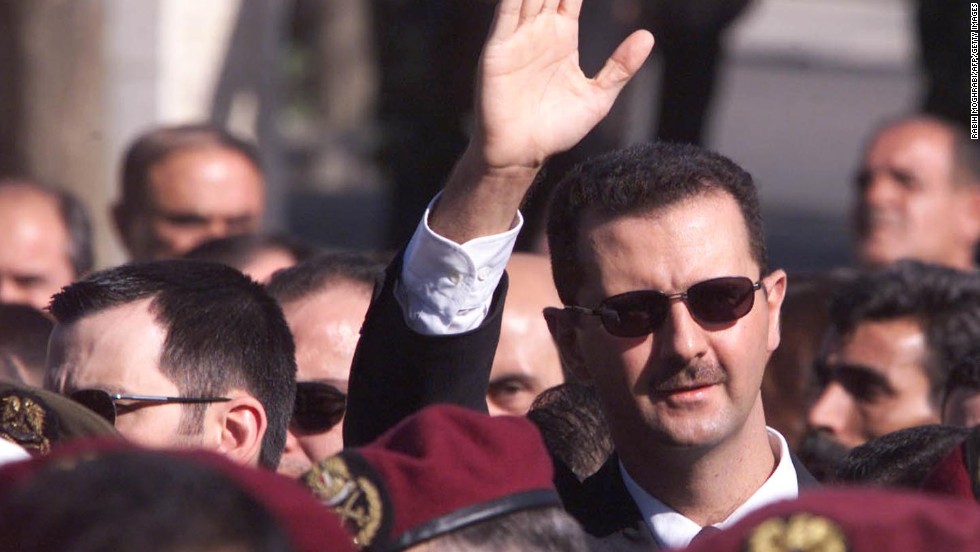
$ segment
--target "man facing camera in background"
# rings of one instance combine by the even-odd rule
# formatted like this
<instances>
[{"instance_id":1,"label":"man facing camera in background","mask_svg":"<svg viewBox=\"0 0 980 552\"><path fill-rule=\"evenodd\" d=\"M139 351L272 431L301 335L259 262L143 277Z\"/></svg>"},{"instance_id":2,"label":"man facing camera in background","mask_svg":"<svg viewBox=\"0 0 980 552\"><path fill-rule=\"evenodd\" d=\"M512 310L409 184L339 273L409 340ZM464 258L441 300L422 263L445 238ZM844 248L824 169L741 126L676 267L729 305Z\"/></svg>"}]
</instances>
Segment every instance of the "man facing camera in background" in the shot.
<instances>
[{"instance_id":1,"label":"man facing camera in background","mask_svg":"<svg viewBox=\"0 0 980 552\"><path fill-rule=\"evenodd\" d=\"M264 183L258 152L254 146L221 129L206 124L157 128L140 136L131 144L124 157L121 175L121 198L111 211L120 238L132 260L141 261L179 257L204 241L227 236L255 232L260 226L265 206Z\"/></svg>"},{"instance_id":2,"label":"man facing camera in background","mask_svg":"<svg viewBox=\"0 0 980 552\"><path fill-rule=\"evenodd\" d=\"M294 344L280 308L261 286L228 266L192 261L163 261L126 265L94 274L55 295L50 310L56 321L49 346L46 387L75 399L107 418L121 434L139 444L151 447L200 447L218 451L240 463L275 469L282 453L295 394Z\"/></svg>"}]
</instances>

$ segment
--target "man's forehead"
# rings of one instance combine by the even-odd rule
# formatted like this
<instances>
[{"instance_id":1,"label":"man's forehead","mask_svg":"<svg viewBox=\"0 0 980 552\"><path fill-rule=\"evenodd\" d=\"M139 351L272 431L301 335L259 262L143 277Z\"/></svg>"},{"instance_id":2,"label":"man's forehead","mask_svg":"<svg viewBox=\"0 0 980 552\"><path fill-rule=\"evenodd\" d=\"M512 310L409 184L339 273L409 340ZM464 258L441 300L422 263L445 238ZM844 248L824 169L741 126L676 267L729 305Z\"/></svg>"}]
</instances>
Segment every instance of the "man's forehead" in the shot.
<instances>
[{"instance_id":1,"label":"man's forehead","mask_svg":"<svg viewBox=\"0 0 980 552\"><path fill-rule=\"evenodd\" d=\"M52 331L50 343L64 350L76 349L85 353L90 353L100 348L109 353L121 350L127 345L147 344L157 342L162 346L167 334L166 330L159 320L155 311L152 298L146 298L106 308L83 316L68 323L56 322Z\"/></svg>"},{"instance_id":2,"label":"man's forehead","mask_svg":"<svg viewBox=\"0 0 980 552\"><path fill-rule=\"evenodd\" d=\"M726 192L713 190L689 197L670 204L621 215L610 216L590 211L583 214L577 256L587 275L594 277L600 269L599 264L614 264L629 265L635 262L647 262L653 264L662 259L687 259L685 265L690 268L723 262L756 266L745 218L735 199ZM659 240L643 239L647 235L656 235Z\"/></svg>"}]
</instances>

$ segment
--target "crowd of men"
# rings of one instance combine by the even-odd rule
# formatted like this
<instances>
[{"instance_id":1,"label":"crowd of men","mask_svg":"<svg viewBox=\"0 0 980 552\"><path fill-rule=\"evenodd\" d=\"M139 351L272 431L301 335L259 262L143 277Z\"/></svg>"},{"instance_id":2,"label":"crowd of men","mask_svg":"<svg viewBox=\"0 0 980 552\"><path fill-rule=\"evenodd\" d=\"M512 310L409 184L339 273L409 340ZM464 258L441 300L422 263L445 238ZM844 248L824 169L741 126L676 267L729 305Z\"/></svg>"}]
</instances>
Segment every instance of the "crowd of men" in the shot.
<instances>
[{"instance_id":1,"label":"crowd of men","mask_svg":"<svg viewBox=\"0 0 980 552\"><path fill-rule=\"evenodd\" d=\"M855 178L856 265L794 289L794 275L769 265L757 191L750 174L720 153L672 141L635 145L591 158L572 170L552 191L546 232L548 256L513 252L523 222L520 207L548 160L578 143L600 122L654 47L653 35L641 29L622 42L596 76L586 76L579 67L578 26L582 0L501 0L479 64L473 135L441 192L432 199L410 240L397 252L317 251L287 237L259 233L266 198L256 147L208 124L164 127L137 137L121 161L120 199L110 212L132 262L94 272L88 215L67 192L23 178L0 179L0 550L207 549L284 550L742 550L980 550L980 381L980 277L973 266L980 237L980 152L956 124L917 114L894 120L873 132Z\"/></svg>"}]
</instances>

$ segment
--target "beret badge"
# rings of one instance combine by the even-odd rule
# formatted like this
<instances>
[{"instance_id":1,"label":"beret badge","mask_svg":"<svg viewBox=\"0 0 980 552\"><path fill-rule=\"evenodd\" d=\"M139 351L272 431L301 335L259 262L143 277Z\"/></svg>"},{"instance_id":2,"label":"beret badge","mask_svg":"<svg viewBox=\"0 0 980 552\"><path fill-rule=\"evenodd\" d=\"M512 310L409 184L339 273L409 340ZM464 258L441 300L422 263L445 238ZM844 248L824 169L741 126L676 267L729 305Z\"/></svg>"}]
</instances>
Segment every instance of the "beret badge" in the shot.
<instances>
[{"instance_id":1,"label":"beret badge","mask_svg":"<svg viewBox=\"0 0 980 552\"><path fill-rule=\"evenodd\" d=\"M2 410L0 417L0 437L7 439L22 446L30 451L44 455L50 451L51 443L45 432L45 419L48 413L43 406L28 396L11 393L0 398L0 406Z\"/></svg>"},{"instance_id":2,"label":"beret badge","mask_svg":"<svg viewBox=\"0 0 980 552\"><path fill-rule=\"evenodd\" d=\"M377 538L385 523L385 509L380 488L358 465L345 455L340 454L314 464L313 469L304 476L304 482L321 502L340 516L349 532L354 535L354 542L360 547L370 546Z\"/></svg>"},{"instance_id":3,"label":"beret badge","mask_svg":"<svg viewBox=\"0 0 980 552\"><path fill-rule=\"evenodd\" d=\"M824 517L801 513L785 519L771 519L759 525L750 535L746 545L746 552L844 552L848 550L844 534L838 525Z\"/></svg>"}]
</instances>

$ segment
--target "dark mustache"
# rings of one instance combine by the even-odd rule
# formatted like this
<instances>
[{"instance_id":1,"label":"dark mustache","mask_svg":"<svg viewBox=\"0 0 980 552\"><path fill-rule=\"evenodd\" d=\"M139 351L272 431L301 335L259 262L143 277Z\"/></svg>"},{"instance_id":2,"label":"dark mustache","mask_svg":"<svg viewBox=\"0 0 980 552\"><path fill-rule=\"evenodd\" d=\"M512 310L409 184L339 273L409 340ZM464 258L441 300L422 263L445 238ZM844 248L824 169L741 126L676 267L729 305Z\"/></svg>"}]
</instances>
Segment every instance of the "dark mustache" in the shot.
<instances>
[{"instance_id":1,"label":"dark mustache","mask_svg":"<svg viewBox=\"0 0 980 552\"><path fill-rule=\"evenodd\" d=\"M671 371L667 378L654 382L652 387L655 392L670 392L682 389L686 389L727 383L729 378L728 373L718 365L710 364L687 365Z\"/></svg>"}]
</instances>

